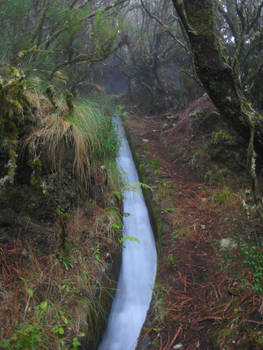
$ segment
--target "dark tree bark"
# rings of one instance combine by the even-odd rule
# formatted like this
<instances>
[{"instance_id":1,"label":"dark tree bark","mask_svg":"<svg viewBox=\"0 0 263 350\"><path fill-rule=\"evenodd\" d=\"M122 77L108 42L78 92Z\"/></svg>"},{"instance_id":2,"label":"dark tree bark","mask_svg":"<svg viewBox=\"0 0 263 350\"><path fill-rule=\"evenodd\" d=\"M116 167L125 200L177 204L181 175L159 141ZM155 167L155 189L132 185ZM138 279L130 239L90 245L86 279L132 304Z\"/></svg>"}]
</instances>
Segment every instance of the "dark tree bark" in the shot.
<instances>
[{"instance_id":1,"label":"dark tree bark","mask_svg":"<svg viewBox=\"0 0 263 350\"><path fill-rule=\"evenodd\" d=\"M238 74L233 67L229 66L222 55L219 42L216 36L214 20L214 13L213 0L173 0L174 6L180 18L188 36L191 47L195 69L198 76L209 96L223 117L245 140L249 146L249 151L250 167L255 160L253 145L257 153L260 164L262 166L263 154L263 117L257 113L246 99L242 91L238 78Z\"/></svg>"}]
</instances>

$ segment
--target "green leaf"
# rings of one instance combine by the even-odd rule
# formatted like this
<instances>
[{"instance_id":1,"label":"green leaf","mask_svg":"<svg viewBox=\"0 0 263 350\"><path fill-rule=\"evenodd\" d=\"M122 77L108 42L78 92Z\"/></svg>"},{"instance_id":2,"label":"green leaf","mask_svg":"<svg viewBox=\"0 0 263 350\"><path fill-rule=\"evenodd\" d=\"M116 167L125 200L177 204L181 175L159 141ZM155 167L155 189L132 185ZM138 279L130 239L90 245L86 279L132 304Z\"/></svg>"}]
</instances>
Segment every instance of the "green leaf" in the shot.
<instances>
[{"instance_id":1,"label":"green leaf","mask_svg":"<svg viewBox=\"0 0 263 350\"><path fill-rule=\"evenodd\" d=\"M141 182L138 182L138 183L143 189L147 189L151 191L153 191L152 187L151 186Z\"/></svg>"},{"instance_id":2,"label":"green leaf","mask_svg":"<svg viewBox=\"0 0 263 350\"><path fill-rule=\"evenodd\" d=\"M122 196L121 192L117 191L114 191L113 193L118 200L121 200Z\"/></svg>"},{"instance_id":3,"label":"green leaf","mask_svg":"<svg viewBox=\"0 0 263 350\"><path fill-rule=\"evenodd\" d=\"M121 229L121 225L116 224L112 224L112 227L119 230Z\"/></svg>"},{"instance_id":4,"label":"green leaf","mask_svg":"<svg viewBox=\"0 0 263 350\"><path fill-rule=\"evenodd\" d=\"M26 290L30 298L33 298L34 297L34 293L32 289L29 288Z\"/></svg>"},{"instance_id":5,"label":"green leaf","mask_svg":"<svg viewBox=\"0 0 263 350\"><path fill-rule=\"evenodd\" d=\"M144 183L140 182L133 182L135 183L127 184L124 186L124 190L132 190L136 192L141 193L141 189L146 189L152 191L153 191L152 187Z\"/></svg>"},{"instance_id":6,"label":"green leaf","mask_svg":"<svg viewBox=\"0 0 263 350\"><path fill-rule=\"evenodd\" d=\"M48 304L47 301L44 301L40 303L40 308L42 311L46 309Z\"/></svg>"},{"instance_id":7,"label":"green leaf","mask_svg":"<svg viewBox=\"0 0 263 350\"><path fill-rule=\"evenodd\" d=\"M72 343L73 347L74 350L78 348L78 346L82 345L81 344L76 336L75 338L74 336L73 341L73 345Z\"/></svg>"},{"instance_id":8,"label":"green leaf","mask_svg":"<svg viewBox=\"0 0 263 350\"><path fill-rule=\"evenodd\" d=\"M1 340L0 344L3 349L10 349L11 348L10 345L10 340L3 339L5 340Z\"/></svg>"},{"instance_id":9,"label":"green leaf","mask_svg":"<svg viewBox=\"0 0 263 350\"><path fill-rule=\"evenodd\" d=\"M164 211L168 213L172 213L176 212L176 209L171 207L172 208L165 208Z\"/></svg>"},{"instance_id":10,"label":"green leaf","mask_svg":"<svg viewBox=\"0 0 263 350\"><path fill-rule=\"evenodd\" d=\"M124 237L120 239L119 240L120 244L121 243L128 240L130 241L134 241L140 244L140 240L137 238L133 236L126 236L128 237Z\"/></svg>"},{"instance_id":11,"label":"green leaf","mask_svg":"<svg viewBox=\"0 0 263 350\"><path fill-rule=\"evenodd\" d=\"M60 335L63 335L64 333L64 329L61 327L59 327L58 330L57 330Z\"/></svg>"},{"instance_id":12,"label":"green leaf","mask_svg":"<svg viewBox=\"0 0 263 350\"><path fill-rule=\"evenodd\" d=\"M69 321L68 320L64 315L61 315L61 317L66 325L67 325Z\"/></svg>"}]
</instances>

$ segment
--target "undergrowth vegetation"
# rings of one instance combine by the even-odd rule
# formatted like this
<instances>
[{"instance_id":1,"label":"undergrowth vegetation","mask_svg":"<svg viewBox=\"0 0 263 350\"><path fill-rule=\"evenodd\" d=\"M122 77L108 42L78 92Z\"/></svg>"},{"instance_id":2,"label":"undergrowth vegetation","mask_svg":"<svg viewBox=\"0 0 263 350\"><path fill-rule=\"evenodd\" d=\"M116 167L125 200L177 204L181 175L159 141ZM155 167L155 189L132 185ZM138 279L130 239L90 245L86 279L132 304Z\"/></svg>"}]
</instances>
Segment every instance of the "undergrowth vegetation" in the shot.
<instances>
[{"instance_id":1,"label":"undergrowth vegetation","mask_svg":"<svg viewBox=\"0 0 263 350\"><path fill-rule=\"evenodd\" d=\"M120 200L120 178L115 160L119 147L119 143L116 132L112 124L112 116L116 107L113 101L104 95L94 95L74 101L70 93L59 96L52 87L46 91L47 98L36 88L25 88L23 82L19 87L18 96L24 96L32 112L28 114L29 126L21 133L15 132L16 154L14 158L13 175L13 182L3 183L1 201L0 216L1 220L0 259L1 272L0 283L0 348L17 350L64 349L77 350L81 345L96 348L107 316L108 308L114 292L120 249L120 234L122 230L122 222ZM3 225L3 203L13 204L9 200L9 192L19 193L26 186L27 203L34 199L33 211L29 212L23 206L15 208L18 223L22 216L26 224L10 225ZM36 205L40 206L41 212L47 208L54 218L55 222L41 214L41 220L34 214ZM50 179L54 179L55 187L62 186L72 201L70 205L63 205L68 198L51 186ZM40 231L41 244L33 241ZM3 116L3 120L8 119L11 115L8 110ZM7 164L9 152L3 158ZM6 94L3 101L11 96Z\"/></svg>"},{"instance_id":2,"label":"undergrowth vegetation","mask_svg":"<svg viewBox=\"0 0 263 350\"><path fill-rule=\"evenodd\" d=\"M231 215L226 215L222 224L226 235L231 238L226 239L225 242L221 242L221 246L222 268L228 272L237 281L236 286L236 290L252 290L258 292L263 296L263 256L262 252L263 248L263 244L261 236L261 223L258 219L255 212L253 216L247 216L241 206L240 210L244 213L238 218Z\"/></svg>"},{"instance_id":3,"label":"undergrowth vegetation","mask_svg":"<svg viewBox=\"0 0 263 350\"><path fill-rule=\"evenodd\" d=\"M30 244L23 245L18 240L5 244L0 244L1 252L1 263L2 271L0 289L1 304L0 309L1 335L0 349L21 349L25 350L42 349L77 349L81 343L97 344L103 324L106 318L105 300L110 300L114 292L114 284L109 280L101 280L101 273L108 269L108 265L112 258L110 254L120 248L117 239L115 225L121 225L121 218L118 212L118 207L107 210L100 208L94 203L86 203L85 209L80 209L70 217L66 226L67 238L63 249L59 249L54 241L54 254L44 255L33 249ZM48 232L59 240L61 225L58 220L55 232Z\"/></svg>"},{"instance_id":4,"label":"undergrowth vegetation","mask_svg":"<svg viewBox=\"0 0 263 350\"><path fill-rule=\"evenodd\" d=\"M118 144L116 132L111 123L112 106L110 101L103 101L104 109L99 107L96 96L92 98L81 99L75 102L73 107L69 109L62 98L54 100L55 108L41 118L39 125L31 135L26 139L25 144L30 146L35 158L39 157L41 152L47 154L52 167L53 171L61 171L65 152L68 148L72 148L73 152L73 168L81 184L87 185L90 179L92 172L92 166L99 162L114 160L117 156Z\"/></svg>"},{"instance_id":5,"label":"undergrowth vegetation","mask_svg":"<svg viewBox=\"0 0 263 350\"><path fill-rule=\"evenodd\" d=\"M0 293L0 348L11 350L66 349L75 350L82 346L96 349L98 344L115 287L120 253L120 234L122 230L120 178L115 160L119 147L117 135L112 123L112 116L116 107L115 102L104 94L103 87L93 84L92 76L96 74L96 67L91 67L91 63L103 61L122 45L119 33L122 23L119 11L122 2L101 4L79 1L52 1L13 0L0 3L0 26L2 30L0 61ZM100 92L86 95L88 87Z\"/></svg>"}]
</instances>

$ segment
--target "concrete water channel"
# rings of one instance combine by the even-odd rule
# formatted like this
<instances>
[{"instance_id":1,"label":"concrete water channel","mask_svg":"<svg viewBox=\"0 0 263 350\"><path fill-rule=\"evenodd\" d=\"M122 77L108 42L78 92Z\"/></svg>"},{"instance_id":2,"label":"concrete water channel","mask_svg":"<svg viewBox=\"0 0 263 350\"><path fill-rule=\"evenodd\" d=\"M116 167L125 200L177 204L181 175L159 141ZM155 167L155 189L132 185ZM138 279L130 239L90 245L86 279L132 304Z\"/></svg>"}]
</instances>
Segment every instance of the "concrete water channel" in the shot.
<instances>
[{"instance_id":1,"label":"concrete water channel","mask_svg":"<svg viewBox=\"0 0 263 350\"><path fill-rule=\"evenodd\" d=\"M100 343L99 350L134 350L142 327L144 323L150 303L155 280L157 264L157 256L154 237L151 225L148 211L139 182L139 178L125 133L123 126L119 117L115 117L114 121L121 141L121 145L117 161L118 166L125 179L126 188L123 192L123 205L124 209L123 226L123 239L122 262L116 291L108 321L108 325L101 344Z\"/></svg>"}]
</instances>

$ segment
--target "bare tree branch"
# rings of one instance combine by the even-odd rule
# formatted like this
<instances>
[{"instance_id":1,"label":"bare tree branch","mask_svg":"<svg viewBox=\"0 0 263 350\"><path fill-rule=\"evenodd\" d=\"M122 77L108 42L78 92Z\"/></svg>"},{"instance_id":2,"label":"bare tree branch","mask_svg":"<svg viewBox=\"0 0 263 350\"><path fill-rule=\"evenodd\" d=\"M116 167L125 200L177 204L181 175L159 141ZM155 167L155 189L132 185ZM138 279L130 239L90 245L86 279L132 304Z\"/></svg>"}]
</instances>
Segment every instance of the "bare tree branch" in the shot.
<instances>
[{"instance_id":1,"label":"bare tree branch","mask_svg":"<svg viewBox=\"0 0 263 350\"><path fill-rule=\"evenodd\" d=\"M118 0L111 4L108 5L102 9L97 9L91 12L85 16L83 18L79 19L79 23L90 20L91 18L95 17L98 12L98 11L103 12L107 11L116 7L128 1L129 0ZM67 21L66 24L62 27L60 28L54 33L43 43L40 45L45 45L46 50L47 49L53 41L57 39L61 34L69 28L70 25Z\"/></svg>"},{"instance_id":2,"label":"bare tree branch","mask_svg":"<svg viewBox=\"0 0 263 350\"><path fill-rule=\"evenodd\" d=\"M181 40L178 39L173 33L168 26L161 21L161 19L151 13L144 3L144 2L145 1L141 0L141 4L146 13L153 19L158 22L171 37L189 54L190 54L189 50L188 49Z\"/></svg>"}]
</instances>

